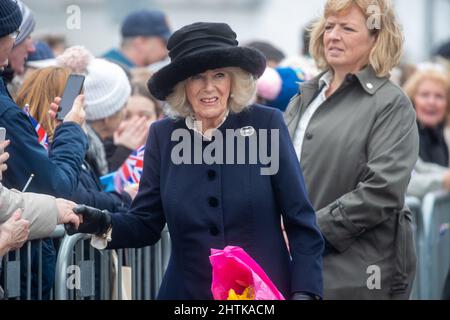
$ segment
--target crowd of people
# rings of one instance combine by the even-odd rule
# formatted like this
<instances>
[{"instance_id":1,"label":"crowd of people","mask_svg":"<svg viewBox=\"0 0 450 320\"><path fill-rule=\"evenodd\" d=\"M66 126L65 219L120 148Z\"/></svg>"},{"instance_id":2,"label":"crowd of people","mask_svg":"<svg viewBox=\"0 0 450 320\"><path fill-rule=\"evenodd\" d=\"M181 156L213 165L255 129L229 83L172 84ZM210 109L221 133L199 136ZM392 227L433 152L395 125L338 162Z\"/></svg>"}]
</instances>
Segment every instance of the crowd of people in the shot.
<instances>
[{"instance_id":1,"label":"crowd of people","mask_svg":"<svg viewBox=\"0 0 450 320\"><path fill-rule=\"evenodd\" d=\"M157 243L166 224L171 237L171 257L157 298L161 299L212 299L210 249L240 245L258 262L286 299L301 300L330 299L409 299L417 270L412 215L405 203L406 195L421 198L433 190L450 190L450 127L448 123L450 107L450 43L443 45L425 62L413 66L403 60L403 35L391 0L327 0L322 15L303 28L299 56L290 56L266 40L257 39L240 45L231 26L225 23L197 22L172 31L163 11L143 9L132 13L122 22L120 46L97 58L85 46L67 46L64 37L49 35L34 39L35 19L32 11L19 0L0 0L0 125L7 133L0 145L0 256L16 254L26 241L31 241L32 299L37 297L38 257L37 239L42 239L42 297L48 300L55 280L56 244L48 237L58 224L64 224L68 234L81 233L93 234L91 244L99 250L148 246ZM83 89L62 121L57 116L67 81L72 73L85 76ZM375 264L380 270L379 289L368 288L368 269ZM367 24L374 2L383 13L378 27ZM26 264L29 253L21 249L21 263Z\"/></svg>"}]
</instances>

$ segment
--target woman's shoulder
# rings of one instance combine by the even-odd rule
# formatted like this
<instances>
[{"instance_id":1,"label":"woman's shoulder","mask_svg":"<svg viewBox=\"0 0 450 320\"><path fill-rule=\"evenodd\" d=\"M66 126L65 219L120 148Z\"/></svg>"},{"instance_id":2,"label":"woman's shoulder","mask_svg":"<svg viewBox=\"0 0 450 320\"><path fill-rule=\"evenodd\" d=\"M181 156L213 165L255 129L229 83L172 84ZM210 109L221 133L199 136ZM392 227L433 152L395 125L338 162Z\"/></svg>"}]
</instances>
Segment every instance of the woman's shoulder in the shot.
<instances>
[{"instance_id":1,"label":"woman's shoulder","mask_svg":"<svg viewBox=\"0 0 450 320\"><path fill-rule=\"evenodd\" d=\"M389 79L386 80L384 84L380 89L383 93L390 92L394 95L397 95L406 96L406 95L403 90L400 86Z\"/></svg>"},{"instance_id":2,"label":"woman's shoulder","mask_svg":"<svg viewBox=\"0 0 450 320\"><path fill-rule=\"evenodd\" d=\"M153 128L159 132L160 131L170 131L175 129L177 125L181 122L184 122L184 119L182 118L165 117L156 121L152 124L152 128Z\"/></svg>"},{"instance_id":3,"label":"woman's shoulder","mask_svg":"<svg viewBox=\"0 0 450 320\"><path fill-rule=\"evenodd\" d=\"M414 109L411 101L407 95L402 88L390 80L389 80L378 90L377 94L380 99L382 105L388 105L400 106L408 111L414 111Z\"/></svg>"},{"instance_id":4,"label":"woman's shoulder","mask_svg":"<svg viewBox=\"0 0 450 320\"><path fill-rule=\"evenodd\" d=\"M246 111L241 112L241 116L245 116L250 118L252 123L256 125L256 126L265 127L269 126L270 123L274 123L283 122L284 124L283 114L281 111L275 108L258 104L253 104L245 110Z\"/></svg>"},{"instance_id":5,"label":"woman's shoulder","mask_svg":"<svg viewBox=\"0 0 450 320\"><path fill-rule=\"evenodd\" d=\"M246 110L249 112L254 116L256 117L263 118L270 118L274 116L275 115L282 115L282 113L279 109L259 104L253 104Z\"/></svg>"}]
</instances>

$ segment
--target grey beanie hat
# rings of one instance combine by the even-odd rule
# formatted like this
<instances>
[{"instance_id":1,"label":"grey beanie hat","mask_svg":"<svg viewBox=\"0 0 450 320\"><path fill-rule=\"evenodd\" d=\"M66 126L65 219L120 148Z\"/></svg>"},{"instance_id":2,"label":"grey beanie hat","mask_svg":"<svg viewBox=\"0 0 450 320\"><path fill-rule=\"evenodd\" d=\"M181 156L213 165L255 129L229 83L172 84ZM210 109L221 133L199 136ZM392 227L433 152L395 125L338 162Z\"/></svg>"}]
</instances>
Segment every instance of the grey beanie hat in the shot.
<instances>
[{"instance_id":1,"label":"grey beanie hat","mask_svg":"<svg viewBox=\"0 0 450 320\"><path fill-rule=\"evenodd\" d=\"M14 46L18 46L28 38L34 30L36 24L34 16L32 12L22 1L18 0L17 1L19 7L23 17L22 24L21 24L19 29L20 33L18 37L15 42Z\"/></svg>"}]
</instances>

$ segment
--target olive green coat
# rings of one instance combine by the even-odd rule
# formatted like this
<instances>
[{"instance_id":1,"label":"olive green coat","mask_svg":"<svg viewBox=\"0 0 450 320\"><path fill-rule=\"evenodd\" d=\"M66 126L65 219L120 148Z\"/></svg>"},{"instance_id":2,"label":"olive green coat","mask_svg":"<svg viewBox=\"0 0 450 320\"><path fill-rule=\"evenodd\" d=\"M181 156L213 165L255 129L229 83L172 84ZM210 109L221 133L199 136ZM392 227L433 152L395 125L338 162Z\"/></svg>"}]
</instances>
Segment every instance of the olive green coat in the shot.
<instances>
[{"instance_id":1,"label":"olive green coat","mask_svg":"<svg viewBox=\"0 0 450 320\"><path fill-rule=\"evenodd\" d=\"M419 141L414 109L410 101L401 89L385 78L378 78L371 67L367 67L355 75L349 75L340 88L321 105L312 118L307 128L302 149L301 165L310 199L317 213L318 224L325 238L334 249L324 257L324 299L408 299L415 273L416 259L412 234L411 213L405 206L405 194L411 176L411 172L418 158ZM301 85L302 94L293 98L284 114L290 134L293 139L300 118L318 91L319 76Z\"/></svg>"}]
</instances>

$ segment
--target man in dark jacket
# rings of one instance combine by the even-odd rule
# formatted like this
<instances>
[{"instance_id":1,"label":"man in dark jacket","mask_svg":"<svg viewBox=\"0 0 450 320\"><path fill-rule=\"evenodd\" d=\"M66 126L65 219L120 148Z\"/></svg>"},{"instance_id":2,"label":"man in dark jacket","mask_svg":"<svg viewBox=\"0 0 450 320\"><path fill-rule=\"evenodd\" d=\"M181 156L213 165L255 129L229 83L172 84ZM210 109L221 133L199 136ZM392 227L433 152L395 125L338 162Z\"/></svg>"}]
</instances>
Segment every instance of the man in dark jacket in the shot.
<instances>
[{"instance_id":1,"label":"man in dark jacket","mask_svg":"<svg viewBox=\"0 0 450 320\"><path fill-rule=\"evenodd\" d=\"M157 10L138 10L127 16L124 21L121 28L122 44L120 49L113 49L104 54L103 58L111 61L121 66L125 71L137 67L145 67L149 66L153 70L157 70L162 66L166 64L167 54L166 43L171 33L170 28L168 24L166 15L162 12Z\"/></svg>"}]
</instances>

